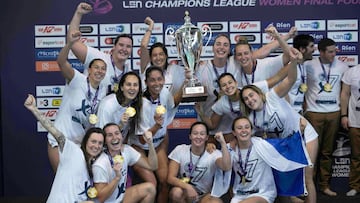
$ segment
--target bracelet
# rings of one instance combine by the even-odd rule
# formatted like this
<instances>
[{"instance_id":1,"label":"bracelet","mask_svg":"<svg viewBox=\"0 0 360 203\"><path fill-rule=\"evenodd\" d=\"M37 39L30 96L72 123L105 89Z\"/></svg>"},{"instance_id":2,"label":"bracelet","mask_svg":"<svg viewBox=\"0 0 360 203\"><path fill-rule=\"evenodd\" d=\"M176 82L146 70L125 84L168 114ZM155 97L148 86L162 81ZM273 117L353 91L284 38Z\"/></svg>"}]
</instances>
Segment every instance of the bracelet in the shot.
<instances>
[{"instance_id":1,"label":"bracelet","mask_svg":"<svg viewBox=\"0 0 360 203\"><path fill-rule=\"evenodd\" d=\"M148 29L147 28L146 32L152 32L152 30Z\"/></svg>"},{"instance_id":2,"label":"bracelet","mask_svg":"<svg viewBox=\"0 0 360 203\"><path fill-rule=\"evenodd\" d=\"M347 117L349 116L346 114L345 115L341 115L340 118Z\"/></svg>"}]
</instances>

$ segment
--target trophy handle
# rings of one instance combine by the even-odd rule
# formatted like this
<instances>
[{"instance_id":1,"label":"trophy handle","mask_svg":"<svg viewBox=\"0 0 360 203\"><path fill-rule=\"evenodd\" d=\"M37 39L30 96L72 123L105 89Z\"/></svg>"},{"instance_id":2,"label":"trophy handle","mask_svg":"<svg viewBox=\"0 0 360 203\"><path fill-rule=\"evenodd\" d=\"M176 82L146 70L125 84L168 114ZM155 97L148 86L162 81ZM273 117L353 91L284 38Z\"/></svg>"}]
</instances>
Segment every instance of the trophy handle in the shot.
<instances>
[{"instance_id":1,"label":"trophy handle","mask_svg":"<svg viewBox=\"0 0 360 203\"><path fill-rule=\"evenodd\" d=\"M208 40L207 41L204 46L205 47L208 45L211 40L212 35L212 31L210 27L209 26L205 24L206 25L203 25L201 30L204 38L206 36L209 34Z\"/></svg>"}]
</instances>

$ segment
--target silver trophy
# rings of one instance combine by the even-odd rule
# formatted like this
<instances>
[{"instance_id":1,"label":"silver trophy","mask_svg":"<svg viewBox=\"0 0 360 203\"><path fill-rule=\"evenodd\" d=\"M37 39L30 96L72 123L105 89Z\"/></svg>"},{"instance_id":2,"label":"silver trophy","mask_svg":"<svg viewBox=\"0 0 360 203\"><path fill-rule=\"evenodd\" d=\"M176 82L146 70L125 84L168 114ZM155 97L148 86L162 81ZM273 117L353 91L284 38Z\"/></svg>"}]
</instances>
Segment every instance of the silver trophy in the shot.
<instances>
[{"instance_id":1,"label":"silver trophy","mask_svg":"<svg viewBox=\"0 0 360 203\"><path fill-rule=\"evenodd\" d=\"M193 102L202 101L206 100L207 96L206 87L202 86L199 80L195 76L195 71L199 64L202 50L203 46L203 37L209 33L209 37L205 47L211 39L211 31L209 26L204 25L201 30L197 27L192 24L190 16L188 11L186 11L184 19L185 23L179 28L174 32L173 28L169 28L166 30L166 34L176 40L176 44L178 53L184 65L190 69L191 73L191 78L187 85L183 91L183 97L182 102Z\"/></svg>"}]
</instances>

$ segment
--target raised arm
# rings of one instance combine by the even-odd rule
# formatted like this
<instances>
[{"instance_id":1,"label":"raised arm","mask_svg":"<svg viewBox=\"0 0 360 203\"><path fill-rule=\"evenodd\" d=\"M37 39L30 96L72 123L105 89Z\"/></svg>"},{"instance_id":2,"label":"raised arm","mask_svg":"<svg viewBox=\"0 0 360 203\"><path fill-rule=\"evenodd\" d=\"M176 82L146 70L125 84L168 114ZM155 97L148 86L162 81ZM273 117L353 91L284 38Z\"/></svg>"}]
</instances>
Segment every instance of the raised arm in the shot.
<instances>
[{"instance_id":1,"label":"raised arm","mask_svg":"<svg viewBox=\"0 0 360 203\"><path fill-rule=\"evenodd\" d=\"M80 30L80 23L83 15L88 13L92 11L92 7L90 4L84 3L80 3L77 7L77 8L74 14L70 23L69 28L68 35L71 33L75 33L75 32ZM87 47L85 44L78 40L73 45L71 49L76 57L83 63L84 63L86 58L87 52Z\"/></svg>"},{"instance_id":2,"label":"raised arm","mask_svg":"<svg viewBox=\"0 0 360 203\"><path fill-rule=\"evenodd\" d=\"M280 46L279 42L278 40L274 40L269 43L254 51L253 54L253 58L256 59L261 59L266 57L270 55L271 51L272 52ZM291 27L291 28L287 34L281 36L282 40L286 42L287 41L292 38L296 35L297 29L296 27ZM269 27L272 26L271 24Z\"/></svg>"},{"instance_id":3,"label":"raised arm","mask_svg":"<svg viewBox=\"0 0 360 203\"><path fill-rule=\"evenodd\" d=\"M292 48L290 52L290 56L291 60L286 66L288 66L288 73L287 77L283 80L275 87L274 86L274 90L279 97L283 97L286 96L290 89L291 89L297 78L297 65L298 63L302 63L303 57L302 59L302 55L297 49L293 48Z\"/></svg>"},{"instance_id":4,"label":"raised arm","mask_svg":"<svg viewBox=\"0 0 360 203\"><path fill-rule=\"evenodd\" d=\"M148 47L152 31L154 26L154 22L150 17L146 17L146 18L144 22L145 24L149 25L149 26L144 35L141 42L140 53L140 61L141 73L144 73L146 66L147 66L151 59L150 58Z\"/></svg>"},{"instance_id":5,"label":"raised arm","mask_svg":"<svg viewBox=\"0 0 360 203\"><path fill-rule=\"evenodd\" d=\"M284 65L288 63L290 60L290 48L286 41L281 37L277 30L274 26L269 26L265 31L271 36L278 41L279 44L282 49L283 53L282 57Z\"/></svg>"},{"instance_id":6,"label":"raised arm","mask_svg":"<svg viewBox=\"0 0 360 203\"><path fill-rule=\"evenodd\" d=\"M229 151L227 148L225 140L222 132L217 132L214 137L220 143L221 147L222 157L217 159L216 161L216 165L221 169L224 171L228 171L231 170L232 165L231 164L231 159Z\"/></svg>"},{"instance_id":7,"label":"raised arm","mask_svg":"<svg viewBox=\"0 0 360 203\"><path fill-rule=\"evenodd\" d=\"M146 131L143 135L143 138L148 145L149 147L149 151L147 159L146 159L143 157L140 158L136 164L137 165L141 166L143 168L154 171L155 170L157 170L158 166L158 162L157 155L155 149L153 145L153 141L152 134L150 131Z\"/></svg>"},{"instance_id":8,"label":"raised arm","mask_svg":"<svg viewBox=\"0 0 360 203\"><path fill-rule=\"evenodd\" d=\"M73 79L75 72L74 74L74 70L71 65L68 61L67 59L71 48L74 44L75 43L79 40L81 36L81 32L80 31L76 31L73 33L69 33L66 45L62 48L58 56L57 61L58 64L60 68L62 74L66 80L67 84L68 83Z\"/></svg>"},{"instance_id":9,"label":"raised arm","mask_svg":"<svg viewBox=\"0 0 360 203\"><path fill-rule=\"evenodd\" d=\"M343 82L342 81L341 95L340 99L341 115L341 124L344 129L348 130L348 110L349 99L351 94L351 90L350 85L348 85Z\"/></svg>"},{"instance_id":10,"label":"raised arm","mask_svg":"<svg viewBox=\"0 0 360 203\"><path fill-rule=\"evenodd\" d=\"M37 107L35 105L35 99L33 95L29 94L27 98L24 103L24 106L31 112L32 112L35 117L42 125L45 129L49 131L54 138L55 138L58 143L58 144L60 151L62 151L64 147L65 141L66 140L64 135L56 128L50 120L43 115L41 113Z\"/></svg>"}]
</instances>

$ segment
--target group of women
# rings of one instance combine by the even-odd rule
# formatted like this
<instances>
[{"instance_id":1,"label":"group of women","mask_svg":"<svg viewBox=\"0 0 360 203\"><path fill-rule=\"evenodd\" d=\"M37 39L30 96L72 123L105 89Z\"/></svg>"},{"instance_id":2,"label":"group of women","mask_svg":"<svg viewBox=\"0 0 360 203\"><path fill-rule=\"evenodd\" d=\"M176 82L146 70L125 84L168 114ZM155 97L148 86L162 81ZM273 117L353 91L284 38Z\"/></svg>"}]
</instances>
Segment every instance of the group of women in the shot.
<instances>
[{"instance_id":1,"label":"group of women","mask_svg":"<svg viewBox=\"0 0 360 203\"><path fill-rule=\"evenodd\" d=\"M271 167L281 171L294 170L295 168L284 167L286 160L279 165L270 161L257 150L267 137L284 138L291 137L294 132L304 134L307 148L316 140L316 134L303 117L296 113L283 98L287 93L296 79L297 64L302 62L302 55L295 49L290 49L284 41L291 37L294 30L282 38L272 25L266 31L277 40L253 53L250 46L242 40L236 45L235 56L230 57L230 38L221 34L216 37L213 47L214 57L210 60L204 61L196 71L197 77L208 90L209 94L207 101L194 105L201 121L192 124L189 134L191 145L179 145L168 155L169 136L166 127L172 122L182 97L182 90L189 77L187 69L174 64L168 64L167 48L161 43L152 44L148 50L149 40L155 22L148 17L144 20L149 27L141 41L141 69L139 75L125 65L132 49L132 38L128 35L118 35L110 54L105 54L80 42L79 26L83 14L89 13L92 8L88 3L80 3L71 21L66 44L59 54L58 61L61 71L66 80L66 87L58 116L54 124L41 115L35 106L34 96L29 95L24 105L30 110L49 132L49 158L56 175L48 202L80 202L90 200L102 202L168 202L168 198L173 202L221 202L220 196L224 193L216 191L229 187L230 183L223 187L216 185L222 182L218 171L224 171L228 174L232 167L235 172L232 202L273 202L276 196L275 184L271 174ZM67 59L70 49L87 67L83 74L72 68ZM128 187L128 166L131 166L136 175L145 182ZM273 49L280 45L285 53L272 59L255 59L263 58ZM311 184L312 169L306 167L306 180L309 196L314 195ZM206 144L212 139L219 143L221 150L213 149ZM252 137L254 130L256 135L263 138ZM315 157L310 154L311 162ZM308 163L297 168L305 167Z\"/></svg>"}]
</instances>

